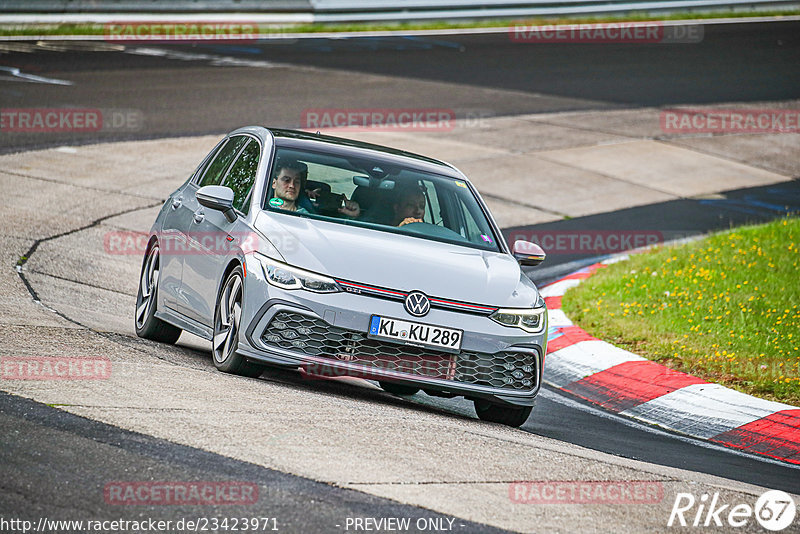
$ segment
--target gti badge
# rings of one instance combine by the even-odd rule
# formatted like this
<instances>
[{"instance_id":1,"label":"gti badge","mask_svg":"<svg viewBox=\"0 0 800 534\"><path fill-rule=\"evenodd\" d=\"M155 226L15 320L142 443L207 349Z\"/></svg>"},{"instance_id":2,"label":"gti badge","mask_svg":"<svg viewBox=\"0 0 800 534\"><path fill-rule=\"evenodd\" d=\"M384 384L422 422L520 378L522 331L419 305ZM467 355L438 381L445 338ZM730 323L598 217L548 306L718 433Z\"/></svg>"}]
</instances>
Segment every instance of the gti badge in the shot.
<instances>
[{"instance_id":1,"label":"gti badge","mask_svg":"<svg viewBox=\"0 0 800 534\"><path fill-rule=\"evenodd\" d=\"M406 296L404 303L404 307L408 313L416 317L421 317L426 315L430 309L430 302L428 298L424 293L417 291L413 291Z\"/></svg>"}]
</instances>

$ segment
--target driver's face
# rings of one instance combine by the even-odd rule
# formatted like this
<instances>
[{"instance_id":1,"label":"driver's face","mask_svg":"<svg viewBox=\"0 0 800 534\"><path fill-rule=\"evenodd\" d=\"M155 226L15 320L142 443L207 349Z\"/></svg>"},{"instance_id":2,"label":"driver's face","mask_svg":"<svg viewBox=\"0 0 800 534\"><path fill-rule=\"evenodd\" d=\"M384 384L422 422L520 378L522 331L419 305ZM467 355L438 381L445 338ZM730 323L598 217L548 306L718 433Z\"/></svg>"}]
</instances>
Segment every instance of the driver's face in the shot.
<instances>
[{"instance_id":1,"label":"driver's face","mask_svg":"<svg viewBox=\"0 0 800 534\"><path fill-rule=\"evenodd\" d=\"M285 201L296 201L299 195L301 186L301 177L299 171L286 168L282 168L278 176L274 179L272 184L275 196Z\"/></svg>"},{"instance_id":2,"label":"driver's face","mask_svg":"<svg viewBox=\"0 0 800 534\"><path fill-rule=\"evenodd\" d=\"M425 196L421 194L407 195L400 203L396 205L396 214L400 219L411 218L423 219L425 212Z\"/></svg>"}]
</instances>

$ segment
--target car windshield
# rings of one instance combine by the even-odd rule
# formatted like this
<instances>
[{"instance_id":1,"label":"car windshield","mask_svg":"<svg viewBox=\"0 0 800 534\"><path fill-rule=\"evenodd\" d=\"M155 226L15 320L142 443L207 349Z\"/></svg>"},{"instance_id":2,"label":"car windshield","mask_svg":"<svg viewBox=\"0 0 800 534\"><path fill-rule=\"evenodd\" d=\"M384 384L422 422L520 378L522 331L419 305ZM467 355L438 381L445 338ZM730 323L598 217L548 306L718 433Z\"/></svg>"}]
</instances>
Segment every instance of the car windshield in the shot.
<instances>
[{"instance_id":1,"label":"car windshield","mask_svg":"<svg viewBox=\"0 0 800 534\"><path fill-rule=\"evenodd\" d=\"M405 234L416 237L499 252L497 238L482 208L468 184L457 179L405 167L393 161L389 162L375 159L345 157L311 151L278 147L273 162L264 209L305 217L364 227L380 231Z\"/></svg>"}]
</instances>

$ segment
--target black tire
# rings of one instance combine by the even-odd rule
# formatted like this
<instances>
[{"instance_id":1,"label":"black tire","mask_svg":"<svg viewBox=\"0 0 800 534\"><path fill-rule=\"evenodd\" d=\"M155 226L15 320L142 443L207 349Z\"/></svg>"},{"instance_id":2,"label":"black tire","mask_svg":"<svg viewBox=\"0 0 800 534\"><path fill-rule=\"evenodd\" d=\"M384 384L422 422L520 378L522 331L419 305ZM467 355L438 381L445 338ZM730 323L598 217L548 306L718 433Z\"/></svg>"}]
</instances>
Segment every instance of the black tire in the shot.
<instances>
[{"instance_id":1,"label":"black tire","mask_svg":"<svg viewBox=\"0 0 800 534\"><path fill-rule=\"evenodd\" d=\"M399 395L413 395L420 391L420 388L416 387L399 384L394 382L386 381L379 381L380 387L385 391L392 394Z\"/></svg>"},{"instance_id":2,"label":"black tire","mask_svg":"<svg viewBox=\"0 0 800 534\"><path fill-rule=\"evenodd\" d=\"M497 423L513 427L520 427L527 420L531 413L533 408L532 406L526 407L516 407L498 404L482 400L476 400L474 403L475 410L479 418L484 421Z\"/></svg>"},{"instance_id":3,"label":"black tire","mask_svg":"<svg viewBox=\"0 0 800 534\"><path fill-rule=\"evenodd\" d=\"M227 277L217 298L214 319L214 329L212 341L212 355L215 366L221 371L228 373L254 378L260 376L264 370L264 366L249 361L244 357L236 353L240 324L240 320L243 297L243 272L241 267L237 266Z\"/></svg>"},{"instance_id":4,"label":"black tire","mask_svg":"<svg viewBox=\"0 0 800 534\"><path fill-rule=\"evenodd\" d=\"M175 343L181 335L182 330L155 317L160 269L160 254L157 242L148 251L144 260L140 277L134 320L135 324L135 329L137 336L155 341L171 344Z\"/></svg>"}]
</instances>

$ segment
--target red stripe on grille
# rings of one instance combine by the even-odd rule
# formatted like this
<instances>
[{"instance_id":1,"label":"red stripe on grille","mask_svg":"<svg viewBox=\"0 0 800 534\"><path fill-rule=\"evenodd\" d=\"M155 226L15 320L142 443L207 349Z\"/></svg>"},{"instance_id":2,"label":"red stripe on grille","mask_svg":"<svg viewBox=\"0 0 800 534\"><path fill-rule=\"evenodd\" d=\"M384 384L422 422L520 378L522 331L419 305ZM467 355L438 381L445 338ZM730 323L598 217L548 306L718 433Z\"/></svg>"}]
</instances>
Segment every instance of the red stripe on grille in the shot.
<instances>
[{"instance_id":1,"label":"red stripe on grille","mask_svg":"<svg viewBox=\"0 0 800 534\"><path fill-rule=\"evenodd\" d=\"M713 437L711 441L720 443L735 448L768 456L800 465L800 409L794 410L783 410Z\"/></svg>"},{"instance_id":2,"label":"red stripe on grille","mask_svg":"<svg viewBox=\"0 0 800 534\"><path fill-rule=\"evenodd\" d=\"M492 311L498 308L495 308L483 306L464 303L449 301L441 299L431 298L429 299L433 302L444 303L444 304L462 307L473 308L482 310L487 311Z\"/></svg>"},{"instance_id":3,"label":"red stripe on grille","mask_svg":"<svg viewBox=\"0 0 800 534\"><path fill-rule=\"evenodd\" d=\"M337 280L338 283L372 291L380 292L404 297L408 294L400 292L379 288L372 286L364 285L351 282L341 281L343 280Z\"/></svg>"},{"instance_id":4,"label":"red stripe on grille","mask_svg":"<svg viewBox=\"0 0 800 534\"><path fill-rule=\"evenodd\" d=\"M452 301L442 299L429 297L429 301L452 306L490 312L497 310L499 308ZM337 283L347 286L356 287L361 289L403 297L407 297L408 293L395 291L357 283L336 279Z\"/></svg>"},{"instance_id":5,"label":"red stripe on grille","mask_svg":"<svg viewBox=\"0 0 800 534\"><path fill-rule=\"evenodd\" d=\"M566 385L563 389L601 406L611 411L620 412L692 384L707 383L700 378L670 369L651 361L632 361L619 364L605 370Z\"/></svg>"}]
</instances>

